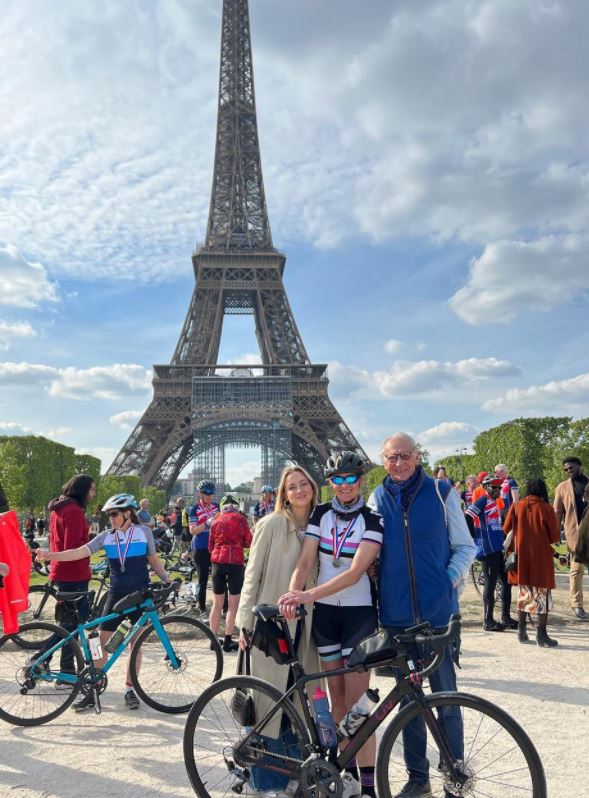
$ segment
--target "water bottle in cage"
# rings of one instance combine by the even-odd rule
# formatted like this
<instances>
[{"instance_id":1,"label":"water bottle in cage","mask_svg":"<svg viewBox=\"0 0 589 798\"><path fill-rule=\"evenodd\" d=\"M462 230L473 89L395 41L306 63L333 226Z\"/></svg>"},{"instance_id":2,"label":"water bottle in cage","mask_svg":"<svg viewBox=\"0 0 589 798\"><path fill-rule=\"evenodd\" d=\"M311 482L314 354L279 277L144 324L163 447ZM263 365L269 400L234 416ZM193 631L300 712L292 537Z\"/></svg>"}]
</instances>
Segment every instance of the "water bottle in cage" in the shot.
<instances>
[{"instance_id":1,"label":"water bottle in cage","mask_svg":"<svg viewBox=\"0 0 589 798\"><path fill-rule=\"evenodd\" d=\"M326 693L318 686L312 696L313 703L316 715L316 723L319 740L321 744L324 748L331 749L337 747L337 741L336 726L331 713Z\"/></svg>"},{"instance_id":2,"label":"water bottle in cage","mask_svg":"<svg viewBox=\"0 0 589 798\"><path fill-rule=\"evenodd\" d=\"M368 689L354 704L339 724L338 731L339 738L347 738L352 737L368 718L370 714L379 702L380 697L377 689Z\"/></svg>"}]
</instances>

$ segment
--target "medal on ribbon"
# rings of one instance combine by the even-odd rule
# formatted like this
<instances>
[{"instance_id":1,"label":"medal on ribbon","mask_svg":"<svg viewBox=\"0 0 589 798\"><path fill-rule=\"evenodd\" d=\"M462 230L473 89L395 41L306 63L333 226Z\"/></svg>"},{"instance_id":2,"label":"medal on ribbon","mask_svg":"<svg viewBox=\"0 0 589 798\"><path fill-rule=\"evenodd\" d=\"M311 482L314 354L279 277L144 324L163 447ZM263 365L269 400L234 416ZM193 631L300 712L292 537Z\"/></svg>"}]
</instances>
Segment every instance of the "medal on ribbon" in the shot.
<instances>
[{"instance_id":1,"label":"medal on ribbon","mask_svg":"<svg viewBox=\"0 0 589 798\"><path fill-rule=\"evenodd\" d=\"M133 535L133 527L131 526L127 531L127 536L126 538L124 551L121 550L121 547L119 537L120 532L118 530L115 534L115 542L116 544L121 573L125 573L125 563L127 556L128 551Z\"/></svg>"},{"instance_id":2,"label":"medal on ribbon","mask_svg":"<svg viewBox=\"0 0 589 798\"><path fill-rule=\"evenodd\" d=\"M332 534L332 564L334 568L339 568L341 564L340 554L346 541L350 535L358 515L354 516L350 523L341 531L341 539L339 536L337 528L337 519L336 514L332 512L333 519Z\"/></svg>"}]
</instances>

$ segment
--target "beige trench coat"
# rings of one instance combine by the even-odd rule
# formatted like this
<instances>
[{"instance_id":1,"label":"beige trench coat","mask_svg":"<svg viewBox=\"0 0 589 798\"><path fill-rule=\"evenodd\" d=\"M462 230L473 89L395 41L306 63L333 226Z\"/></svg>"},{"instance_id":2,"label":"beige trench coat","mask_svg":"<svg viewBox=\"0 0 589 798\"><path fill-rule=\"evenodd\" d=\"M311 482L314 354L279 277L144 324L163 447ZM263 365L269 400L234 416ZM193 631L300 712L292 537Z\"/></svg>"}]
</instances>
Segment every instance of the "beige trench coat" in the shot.
<instances>
[{"instance_id":1,"label":"beige trench coat","mask_svg":"<svg viewBox=\"0 0 589 798\"><path fill-rule=\"evenodd\" d=\"M578 542L579 528L577 518L575 498L571 479L570 478L556 485L554 502L553 506L556 513L558 524L564 527L565 536L568 548L570 552L574 553Z\"/></svg>"},{"instance_id":2,"label":"beige trench coat","mask_svg":"<svg viewBox=\"0 0 589 798\"><path fill-rule=\"evenodd\" d=\"M243 628L251 630L254 624L252 608L259 603L276 604L279 597L288 591L290 581L301 551L303 537L282 513L275 512L261 519L256 526L247 564L236 622L239 630ZM280 665L257 649L253 648L251 654L251 674L267 681L285 693L290 668L286 665ZM299 660L307 673L315 673L321 670L319 657L311 635L313 604L308 604L298 651ZM316 586L317 570L316 566L307 581L306 588ZM296 620L288 624L293 639L296 631ZM307 686L310 695L314 689L316 683L311 681Z\"/></svg>"}]
</instances>

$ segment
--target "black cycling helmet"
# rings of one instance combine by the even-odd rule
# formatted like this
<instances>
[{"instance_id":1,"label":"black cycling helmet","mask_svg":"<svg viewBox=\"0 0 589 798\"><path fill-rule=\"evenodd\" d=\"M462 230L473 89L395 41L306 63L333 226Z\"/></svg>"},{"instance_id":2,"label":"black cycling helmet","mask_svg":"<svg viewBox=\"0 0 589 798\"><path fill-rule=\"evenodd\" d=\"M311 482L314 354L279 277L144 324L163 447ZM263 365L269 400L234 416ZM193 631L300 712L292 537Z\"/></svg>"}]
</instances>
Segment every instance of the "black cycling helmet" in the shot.
<instances>
[{"instance_id":1,"label":"black cycling helmet","mask_svg":"<svg viewBox=\"0 0 589 798\"><path fill-rule=\"evenodd\" d=\"M363 459L353 451L343 451L331 455L328 459L324 471L324 476L327 478L337 474L348 473L352 473L360 475L364 474L365 470L365 464Z\"/></svg>"},{"instance_id":2,"label":"black cycling helmet","mask_svg":"<svg viewBox=\"0 0 589 798\"><path fill-rule=\"evenodd\" d=\"M216 487L214 482L207 479L205 479L198 482L197 487L197 491L206 495L214 495Z\"/></svg>"}]
</instances>

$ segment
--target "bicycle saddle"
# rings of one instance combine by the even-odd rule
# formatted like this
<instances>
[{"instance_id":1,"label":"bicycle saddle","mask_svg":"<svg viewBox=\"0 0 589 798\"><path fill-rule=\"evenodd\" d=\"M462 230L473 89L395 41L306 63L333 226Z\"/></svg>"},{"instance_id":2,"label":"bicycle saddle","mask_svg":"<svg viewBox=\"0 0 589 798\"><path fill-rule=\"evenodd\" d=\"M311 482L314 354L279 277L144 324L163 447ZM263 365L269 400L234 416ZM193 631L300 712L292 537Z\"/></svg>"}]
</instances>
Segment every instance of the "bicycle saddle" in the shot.
<instances>
[{"instance_id":1,"label":"bicycle saddle","mask_svg":"<svg viewBox=\"0 0 589 798\"><path fill-rule=\"evenodd\" d=\"M89 591L76 591L74 592L62 591L57 592L55 597L57 601L61 601L76 602L89 595Z\"/></svg>"},{"instance_id":2,"label":"bicycle saddle","mask_svg":"<svg viewBox=\"0 0 589 798\"><path fill-rule=\"evenodd\" d=\"M264 621L269 621L275 618L280 615L280 611L278 606L269 604L258 604L253 607L252 612L255 617L259 618Z\"/></svg>"}]
</instances>

